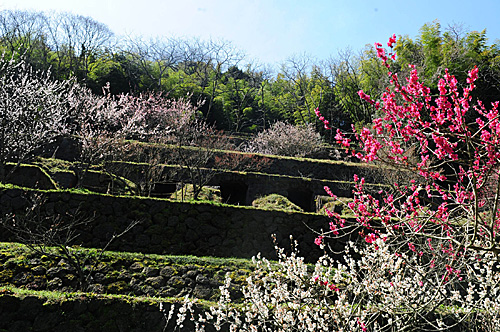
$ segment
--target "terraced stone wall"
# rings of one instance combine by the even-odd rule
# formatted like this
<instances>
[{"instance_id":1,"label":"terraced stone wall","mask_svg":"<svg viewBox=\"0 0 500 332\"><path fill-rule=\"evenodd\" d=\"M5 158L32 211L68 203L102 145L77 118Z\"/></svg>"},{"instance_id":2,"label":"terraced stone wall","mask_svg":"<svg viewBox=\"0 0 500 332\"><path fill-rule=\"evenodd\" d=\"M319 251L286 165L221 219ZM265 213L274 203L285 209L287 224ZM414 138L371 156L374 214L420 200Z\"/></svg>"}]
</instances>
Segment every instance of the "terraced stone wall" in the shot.
<instances>
[{"instance_id":1,"label":"terraced stone wall","mask_svg":"<svg viewBox=\"0 0 500 332\"><path fill-rule=\"evenodd\" d=\"M64 298L64 296L57 300L47 301L47 299L34 296L18 296L14 294L1 294L0 299L0 331L19 332L31 331L48 332L65 332L69 331L78 332L82 331L131 332L150 332L173 331L176 317L174 316L169 325L165 328L166 319L156 303L123 298L107 298L89 297L85 295L78 297ZM195 331L188 318L185 326L179 331ZM208 328L207 332L216 330Z\"/></svg>"},{"instance_id":2,"label":"terraced stone wall","mask_svg":"<svg viewBox=\"0 0 500 332\"><path fill-rule=\"evenodd\" d=\"M367 178L367 182L369 182L370 173L368 165L354 162L345 162L316 159L303 158L299 159L289 157L271 156L256 154L248 154L254 157L256 162L264 158L267 162L262 163L259 168L254 170L263 173L284 175L336 181L352 181L354 174L362 175ZM48 158L53 157L64 160L73 161L79 159L75 154L77 144L74 139L67 137L59 139L50 146L46 148L43 155ZM222 166L215 164L215 157L221 157L229 159L233 156L237 159L242 156L240 152L228 151L220 151L215 154L213 159L209 160L206 166L208 168L214 167L219 168ZM142 156L148 155L148 144L137 143L143 151ZM167 146L164 147L163 160L169 160L171 152ZM130 161L140 162L145 162L145 160L137 157Z\"/></svg>"},{"instance_id":3,"label":"terraced stone wall","mask_svg":"<svg viewBox=\"0 0 500 332\"><path fill-rule=\"evenodd\" d=\"M310 213L292 213L280 211L270 211L234 206L222 206L209 204L172 202L167 200L109 196L96 194L78 194L66 192L45 192L46 201L38 212L42 215L64 215L79 210L92 220L86 226L78 226L79 236L75 243L86 247L103 248L114 234L120 234L133 220L141 220L140 224L136 226L128 233L111 244L108 250L164 254L250 258L260 252L264 257L275 258L275 249L270 234L275 234L280 247L290 248L290 234L299 244L299 249L307 261L314 261L323 253L314 243L315 234L311 230L327 229L329 221L327 217ZM35 195L38 191L15 189L0 190L0 208L2 212L19 214L25 212L29 197ZM14 240L5 230L0 235L0 241ZM343 249L343 244L339 243L337 249Z\"/></svg>"}]
</instances>

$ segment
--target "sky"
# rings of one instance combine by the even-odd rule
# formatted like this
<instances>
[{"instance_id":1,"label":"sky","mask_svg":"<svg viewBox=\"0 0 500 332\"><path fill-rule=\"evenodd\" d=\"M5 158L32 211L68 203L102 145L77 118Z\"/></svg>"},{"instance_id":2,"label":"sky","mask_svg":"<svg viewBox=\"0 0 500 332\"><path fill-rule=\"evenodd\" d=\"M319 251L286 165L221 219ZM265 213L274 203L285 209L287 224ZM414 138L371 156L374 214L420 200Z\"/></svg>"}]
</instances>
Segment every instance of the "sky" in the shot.
<instances>
[{"instance_id":1,"label":"sky","mask_svg":"<svg viewBox=\"0 0 500 332\"><path fill-rule=\"evenodd\" d=\"M234 46L247 54L247 59L261 64L278 65L290 57L306 55L318 61L337 56L339 52L349 49L355 52L360 51L368 44L378 42L385 43L392 34L407 35L411 38L416 38L422 25L438 19L444 31L449 25L461 24L468 30L487 31L490 43L500 38L500 0L478 0L474 1L454 0L381 0L377 1L363 0L0 0L0 9L28 9L40 11L64 11L87 16L107 25L116 35L132 35L145 37L196 37L202 39L221 39L232 42Z\"/></svg>"}]
</instances>

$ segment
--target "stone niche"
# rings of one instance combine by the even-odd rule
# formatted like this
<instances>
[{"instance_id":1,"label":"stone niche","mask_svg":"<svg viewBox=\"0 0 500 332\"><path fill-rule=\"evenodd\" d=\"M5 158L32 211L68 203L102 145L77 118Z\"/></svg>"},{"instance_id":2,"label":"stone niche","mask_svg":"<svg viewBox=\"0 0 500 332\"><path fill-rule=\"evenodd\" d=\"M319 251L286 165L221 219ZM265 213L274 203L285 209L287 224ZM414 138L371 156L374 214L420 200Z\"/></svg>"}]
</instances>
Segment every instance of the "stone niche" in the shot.
<instances>
[{"instance_id":1,"label":"stone niche","mask_svg":"<svg viewBox=\"0 0 500 332\"><path fill-rule=\"evenodd\" d=\"M304 212L315 212L314 193L310 190L306 188L289 188L287 198L293 203L302 208Z\"/></svg>"},{"instance_id":2,"label":"stone niche","mask_svg":"<svg viewBox=\"0 0 500 332\"><path fill-rule=\"evenodd\" d=\"M223 202L234 205L249 205L247 199L248 185L241 181L222 181L220 184L220 189L222 200Z\"/></svg>"},{"instance_id":3,"label":"stone niche","mask_svg":"<svg viewBox=\"0 0 500 332\"><path fill-rule=\"evenodd\" d=\"M167 198L169 198L177 189L177 183L171 182L173 183L155 183L154 186L153 190L151 194L152 197Z\"/></svg>"}]
</instances>

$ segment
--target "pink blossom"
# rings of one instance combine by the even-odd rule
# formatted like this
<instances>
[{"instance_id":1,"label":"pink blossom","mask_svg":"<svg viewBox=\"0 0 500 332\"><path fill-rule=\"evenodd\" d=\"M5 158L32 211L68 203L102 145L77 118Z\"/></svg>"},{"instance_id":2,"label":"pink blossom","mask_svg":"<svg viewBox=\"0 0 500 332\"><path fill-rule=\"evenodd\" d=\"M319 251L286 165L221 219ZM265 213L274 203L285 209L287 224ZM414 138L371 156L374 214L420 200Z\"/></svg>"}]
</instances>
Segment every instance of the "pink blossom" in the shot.
<instances>
[{"instance_id":1,"label":"pink blossom","mask_svg":"<svg viewBox=\"0 0 500 332\"><path fill-rule=\"evenodd\" d=\"M387 42L388 47L392 48L394 43L396 43L396 36L394 33L393 36L390 37L388 43Z\"/></svg>"}]
</instances>

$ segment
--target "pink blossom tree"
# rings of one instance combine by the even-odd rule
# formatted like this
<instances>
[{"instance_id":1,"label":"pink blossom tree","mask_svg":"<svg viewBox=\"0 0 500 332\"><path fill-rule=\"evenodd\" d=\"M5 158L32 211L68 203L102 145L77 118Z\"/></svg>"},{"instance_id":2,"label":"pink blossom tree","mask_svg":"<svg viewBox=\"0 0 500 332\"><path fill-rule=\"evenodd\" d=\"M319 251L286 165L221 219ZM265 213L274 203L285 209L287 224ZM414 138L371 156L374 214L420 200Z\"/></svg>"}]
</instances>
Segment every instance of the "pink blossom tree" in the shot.
<instances>
[{"instance_id":1,"label":"pink blossom tree","mask_svg":"<svg viewBox=\"0 0 500 332\"><path fill-rule=\"evenodd\" d=\"M417 71L413 66L405 85L401 84L397 74L390 72L390 61L397 56L392 52L387 55L381 44L376 44L377 53L389 71L391 85L378 101L360 91L359 96L384 116L374 120L372 128L364 128L356 134L354 143L338 130L336 140L365 163L379 160L391 166L407 170L413 177L409 186L395 185L395 192L380 192L380 199L365 194L363 179L355 178L354 201L348 206L356 217L356 222L364 228L366 242L379 237L382 231L405 241L411 249L414 241L424 239L430 254L436 253L432 246L433 241L447 242L450 257L460 256L469 250L499 251L500 245L496 238L500 223L499 204L500 125L497 101L489 106L473 98L474 83L478 75L477 67L471 70L463 90L459 92L459 83L446 71L438 86L438 95L432 95L431 90L419 81ZM346 222L337 215L331 214L339 228ZM409 158L407 153L411 149L418 158ZM387 44L392 48L395 41L394 35Z\"/></svg>"},{"instance_id":2,"label":"pink blossom tree","mask_svg":"<svg viewBox=\"0 0 500 332\"><path fill-rule=\"evenodd\" d=\"M71 96L70 103L72 108L78 110L74 133L77 138L79 149L79 157L77 171L79 185L82 185L85 175L91 166L115 160L123 160L126 156L140 154L140 148L126 141L132 139L153 143L172 143L175 137L184 131L194 118L197 106L191 104L187 99L172 100L161 94L152 92L137 95L123 94L114 96L110 93L109 86L104 89L104 96L96 96L89 89L81 88L78 93ZM158 156L160 150L148 155L152 174L161 175ZM113 170L112 163L105 165L107 170ZM149 151L155 150L157 146L149 145Z\"/></svg>"},{"instance_id":3,"label":"pink blossom tree","mask_svg":"<svg viewBox=\"0 0 500 332\"><path fill-rule=\"evenodd\" d=\"M371 163L375 161L406 171L411 180L406 184L394 183L391 190L382 190L376 196L365 191L365 179L355 176L354 200L346 205L355 217L348 221L337 213L326 211L332 219L328 232L319 235L315 243L324 246L328 237L337 238L346 232L357 232L362 238L365 246L373 246L376 251L382 240L395 260L402 258L406 268L413 271L423 290L441 293L457 292L464 294L473 292L477 288L493 286L477 278L488 264L493 265L500 248L499 234L500 220L499 196L500 192L499 174L500 168L500 125L498 109L499 101L487 106L473 97L478 71L477 67L470 69L466 84L461 88L459 83L446 69L438 84L437 95L420 82L417 69L410 65L411 72L404 85L397 74L391 71L391 62L397 58L392 49L397 40L394 34L387 44L391 51L387 53L380 43L375 44L378 56L387 68L391 85L378 100L359 90L359 96L383 116L374 120L371 128L364 128L355 132L355 139L351 140L345 133L337 129L336 140L363 162ZM428 316L431 308L421 304L412 310L423 317ZM444 298L435 305L463 305L467 301L448 302ZM498 273L490 270L492 278L498 278ZM329 188L325 188L332 197L336 198ZM329 123L323 119L327 128Z\"/></svg>"}]
</instances>

